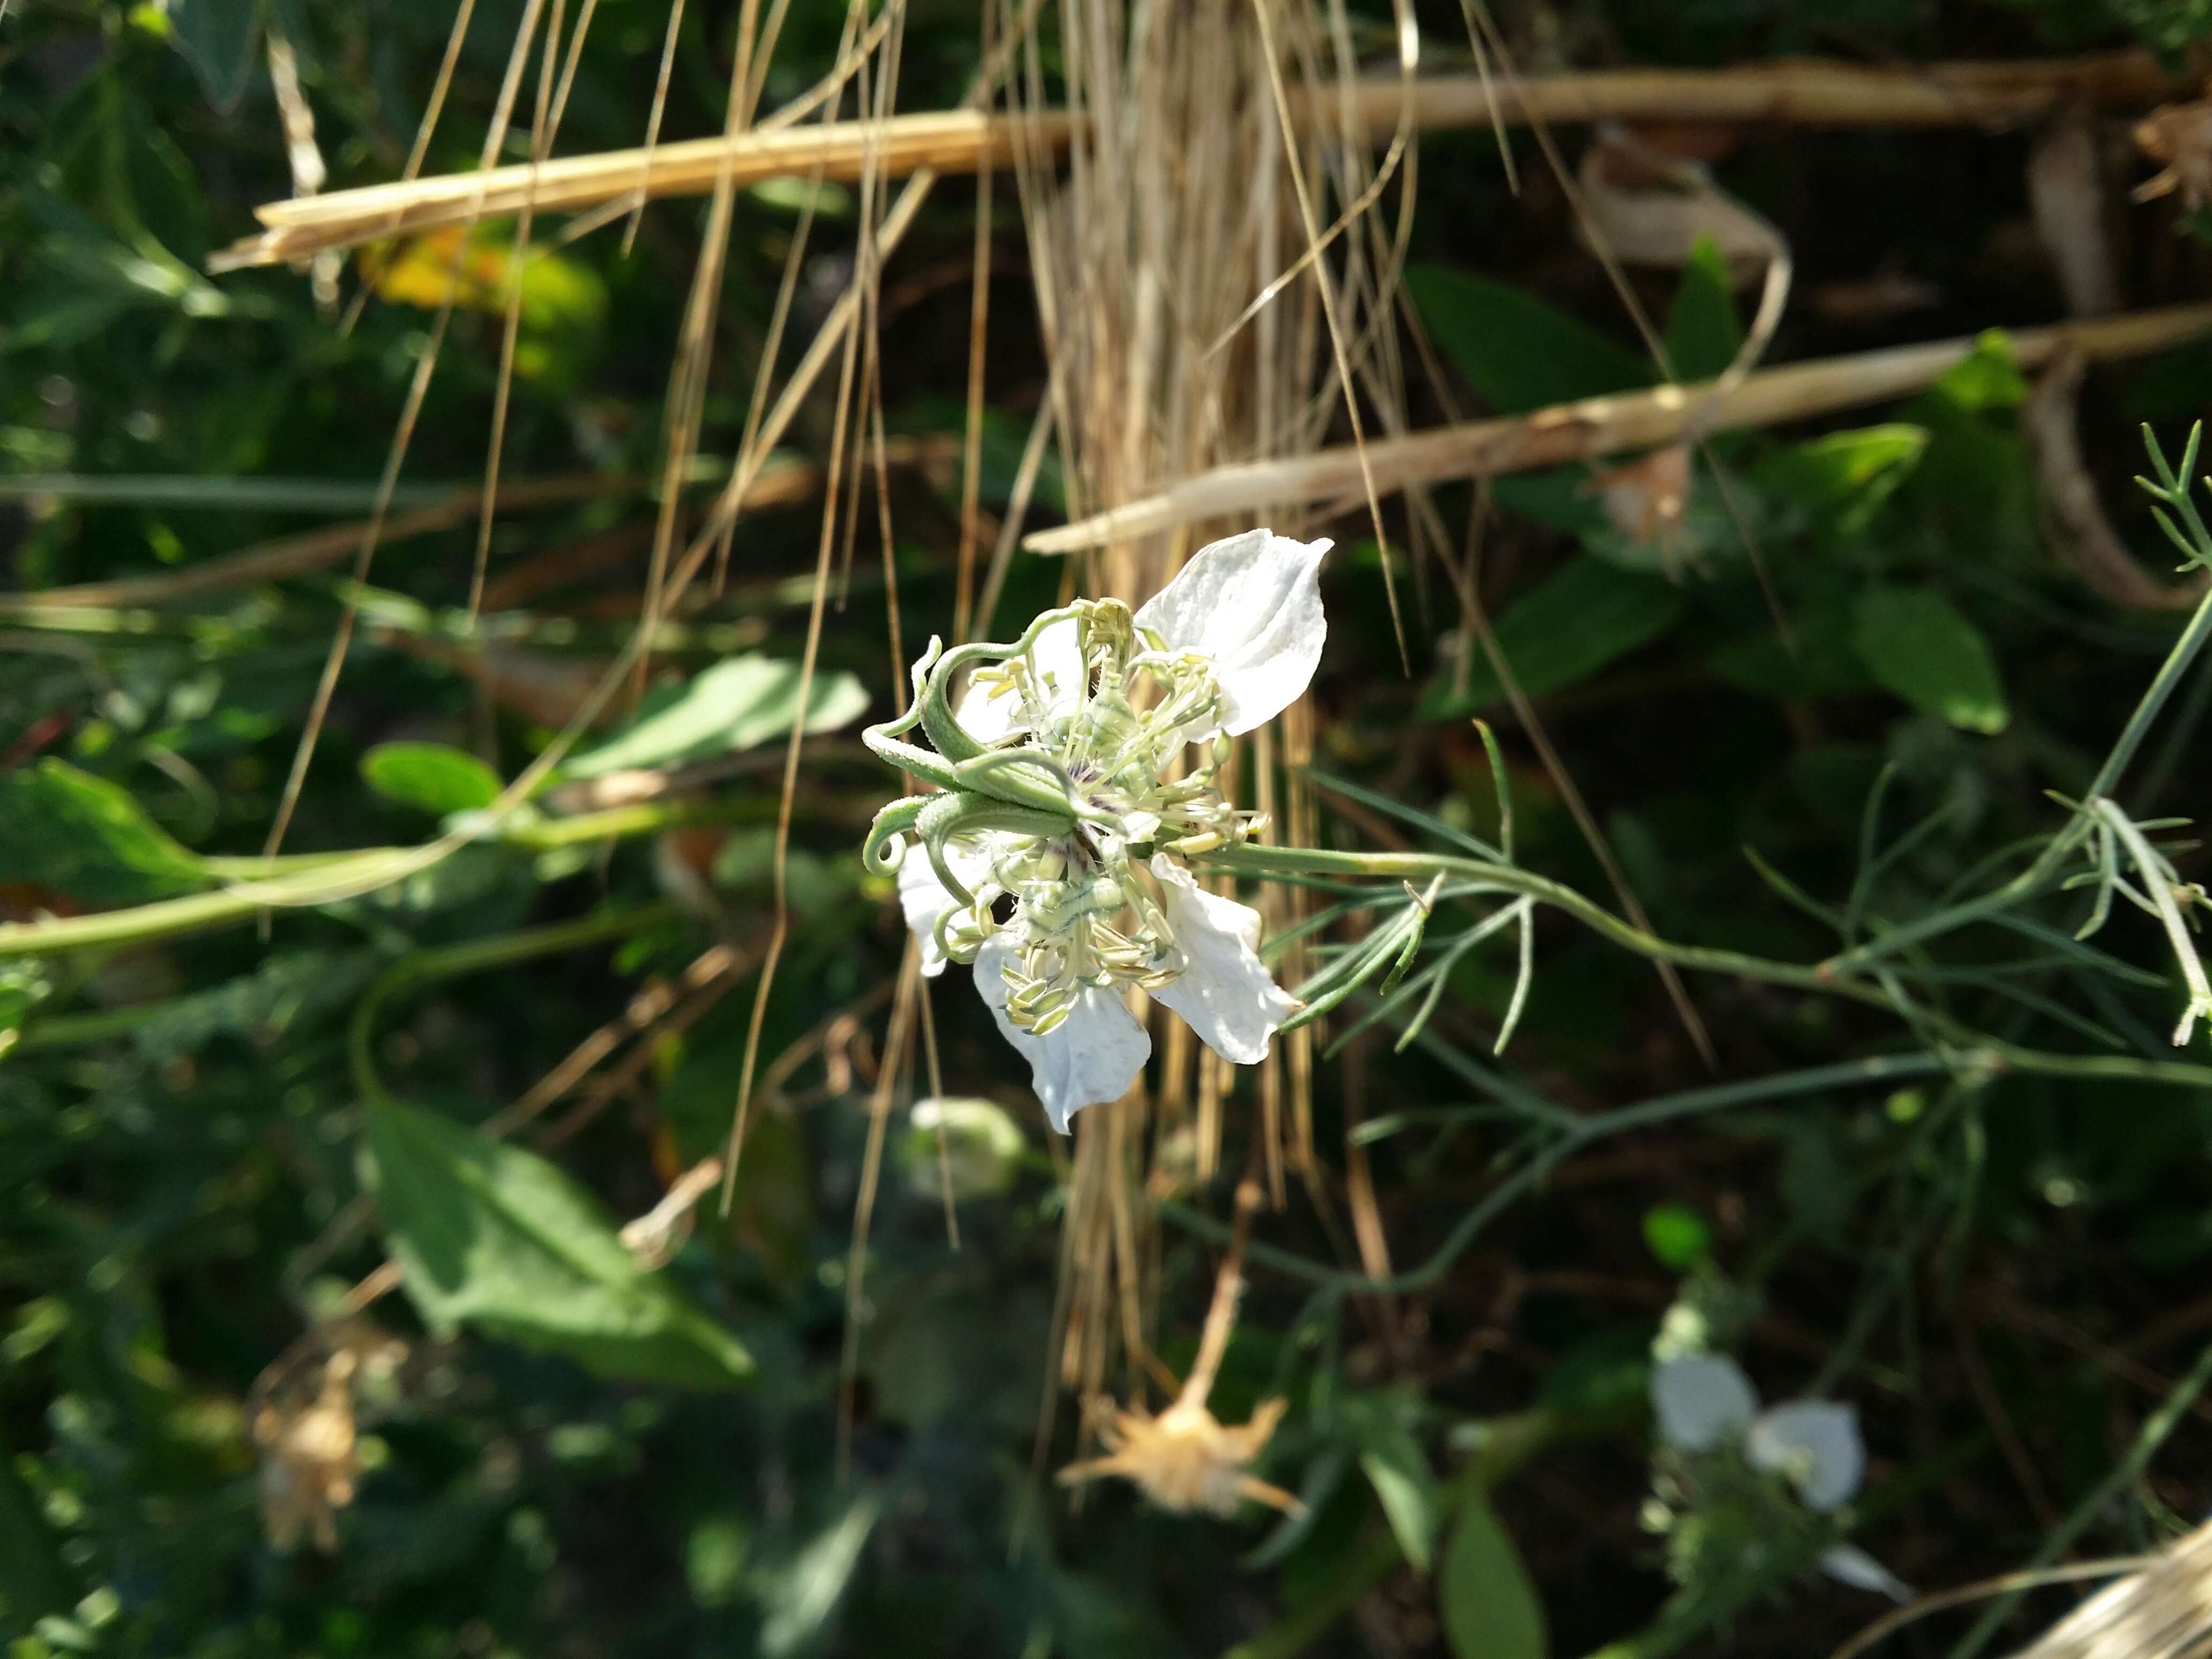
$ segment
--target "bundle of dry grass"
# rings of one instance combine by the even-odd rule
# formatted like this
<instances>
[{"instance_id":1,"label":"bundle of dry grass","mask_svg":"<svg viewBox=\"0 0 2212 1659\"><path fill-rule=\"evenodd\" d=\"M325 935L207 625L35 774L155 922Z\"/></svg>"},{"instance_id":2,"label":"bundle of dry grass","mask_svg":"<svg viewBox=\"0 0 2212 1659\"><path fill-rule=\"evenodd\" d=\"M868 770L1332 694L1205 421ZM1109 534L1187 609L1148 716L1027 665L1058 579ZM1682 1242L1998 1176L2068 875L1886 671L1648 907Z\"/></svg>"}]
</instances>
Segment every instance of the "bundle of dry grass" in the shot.
<instances>
[{"instance_id":1,"label":"bundle of dry grass","mask_svg":"<svg viewBox=\"0 0 2212 1659\"><path fill-rule=\"evenodd\" d=\"M2212 1651L2212 1522L2205 1523L2175 1543L2147 1568L2116 1582L2091 1596L2038 1639L2014 1655L2013 1659L2202 1659Z\"/></svg>"},{"instance_id":2,"label":"bundle of dry grass","mask_svg":"<svg viewBox=\"0 0 2212 1659\"><path fill-rule=\"evenodd\" d=\"M1037 434L1056 433L1073 510L1109 513L1187 472L1254 456L1296 457L1316 448L1347 406L1346 391L1399 404L1394 235L1377 220L1376 142L1351 40L1316 9L1220 0L1128 7L1102 0L1069 0L1060 18L1068 107L1044 107L1045 71L1035 35L1024 37L1012 62L1011 127L1026 136L1015 167L1035 283L1038 322L1054 369ZM1163 1031L1158 1097L1138 1092L1081 1119L1071 1196L1064 1382L1087 1398L1102 1393L1113 1348L1145 1357L1149 1248L1141 1201L1146 1189L1214 1173L1223 1138L1224 1073L1172 1021ZM1188 524L1169 533L1112 538L1073 579L1090 592L1139 599L1158 588L1210 532L1267 521L1295 534L1300 514L1267 503L1234 526ZM1275 1192L1309 1147L1310 1053L1300 1036L1259 1068L1256 1131ZM1252 803L1297 834L1304 802L1275 799L1276 738L1261 735L1250 753ZM1012 538L1002 538L976 624L986 632ZM1310 726L1294 710L1279 741L1302 759ZM1388 174L1410 154L1403 125L1380 164ZM996 15L1010 40L1021 20L1007 3ZM1040 139L1055 130L1067 137L1064 159Z\"/></svg>"}]
</instances>

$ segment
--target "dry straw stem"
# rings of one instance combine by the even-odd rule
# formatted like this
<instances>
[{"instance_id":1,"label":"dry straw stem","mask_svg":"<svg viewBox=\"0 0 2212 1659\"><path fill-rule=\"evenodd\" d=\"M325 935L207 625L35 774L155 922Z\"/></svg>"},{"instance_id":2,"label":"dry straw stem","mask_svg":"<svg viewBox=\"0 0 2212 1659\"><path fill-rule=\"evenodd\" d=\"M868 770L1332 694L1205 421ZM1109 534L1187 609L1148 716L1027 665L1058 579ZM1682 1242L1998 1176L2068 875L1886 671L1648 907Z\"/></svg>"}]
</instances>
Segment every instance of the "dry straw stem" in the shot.
<instances>
[{"instance_id":1,"label":"dry straw stem","mask_svg":"<svg viewBox=\"0 0 2212 1659\"><path fill-rule=\"evenodd\" d=\"M2147 1569L2112 1584L2081 1604L2013 1659L2199 1659L2212 1650L2212 1523L2207 1523L2178 1541Z\"/></svg>"},{"instance_id":2,"label":"dry straw stem","mask_svg":"<svg viewBox=\"0 0 2212 1659\"><path fill-rule=\"evenodd\" d=\"M1321 103L1320 118L1364 124L1380 140L1406 118L1419 130L1623 119L1772 122L1818 125L2014 125L2072 104L2140 108L2190 90L2144 53L2132 52L2011 62L1966 62L1895 69L1793 60L1707 71L1621 70L1499 80L1453 75L1407 83L1396 77L1364 82L1348 101L1330 88ZM966 109L762 131L398 182L269 203L256 210L266 230L216 254L212 271L266 264L477 217L583 210L618 200L709 193L724 173L739 188L787 175L854 181L870 166L883 178L927 169L950 174L1004 167L1067 148L1074 120L1065 110L1043 109L1000 116ZM1309 99L1298 99L1298 118L1312 118Z\"/></svg>"},{"instance_id":3,"label":"dry straw stem","mask_svg":"<svg viewBox=\"0 0 2212 1659\"><path fill-rule=\"evenodd\" d=\"M1960 337L1778 367L1758 373L1715 397L1706 386L1666 386L1553 406L1523 416L1465 422L1365 446L1365 461L1377 488L1388 493L1458 479L1525 471L1669 443L1691 434L1774 425L1888 400L1926 387L1975 349L1976 337ZM1035 553L1065 553L1209 519L1236 516L1267 504L1304 504L1357 499L1363 489L1363 459L1354 446L1340 446L1301 458L1231 465L1188 477L1148 498L1024 538L1023 545ZM2159 351L2212 334L2212 306L2200 303L2011 332L2008 342L2022 368L2039 369L2067 349L2095 362Z\"/></svg>"}]
</instances>

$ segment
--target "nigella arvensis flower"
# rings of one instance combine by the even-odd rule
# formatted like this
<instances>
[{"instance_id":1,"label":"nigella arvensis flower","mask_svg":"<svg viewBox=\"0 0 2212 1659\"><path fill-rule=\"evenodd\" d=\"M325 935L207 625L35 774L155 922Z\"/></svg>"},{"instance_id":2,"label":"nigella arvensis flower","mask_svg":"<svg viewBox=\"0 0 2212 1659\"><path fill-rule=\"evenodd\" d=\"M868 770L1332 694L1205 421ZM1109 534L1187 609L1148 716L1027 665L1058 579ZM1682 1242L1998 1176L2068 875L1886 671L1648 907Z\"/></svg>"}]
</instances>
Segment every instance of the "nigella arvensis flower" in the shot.
<instances>
[{"instance_id":1,"label":"nigella arvensis flower","mask_svg":"<svg viewBox=\"0 0 2212 1659\"><path fill-rule=\"evenodd\" d=\"M871 870L897 870L903 914L921 943L924 974L937 975L950 961L972 964L979 993L1032 1070L1034 1086L1054 1127L1064 1133L1073 1112L1125 1093L1150 1057L1151 1040L1121 995L1135 986L1176 1013L1224 1060L1255 1064L1298 1004L1277 986L1257 953L1261 918L1250 908L1201 889L1183 860L1248 836L1256 820L1228 805L1212 782L1224 738L1264 725L1304 691L1326 636L1316 573L1328 541L1302 544L1258 529L1203 548L1164 589L1133 612L1118 600L1084 600L1040 616L1013 644L930 645L914 666L915 703L907 716L865 733L872 750L938 791L900 799L878 814L863 854ZM951 686L962 669L973 671L956 708ZM919 725L935 751L902 739Z\"/></svg>"}]
</instances>

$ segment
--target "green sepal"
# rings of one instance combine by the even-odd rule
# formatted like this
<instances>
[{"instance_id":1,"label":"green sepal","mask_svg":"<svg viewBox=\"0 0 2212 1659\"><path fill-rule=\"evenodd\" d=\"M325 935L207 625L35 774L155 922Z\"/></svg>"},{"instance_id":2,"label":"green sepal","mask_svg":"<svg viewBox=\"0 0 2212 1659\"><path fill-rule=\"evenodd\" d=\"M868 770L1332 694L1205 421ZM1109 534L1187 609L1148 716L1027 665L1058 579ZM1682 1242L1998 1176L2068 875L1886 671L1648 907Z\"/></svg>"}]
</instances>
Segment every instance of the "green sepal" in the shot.
<instances>
[{"instance_id":1,"label":"green sepal","mask_svg":"<svg viewBox=\"0 0 2212 1659\"><path fill-rule=\"evenodd\" d=\"M890 849L913 830L930 799L930 796L904 796L886 805L877 813L862 848L863 868L872 874L888 874L896 870L902 855L894 855Z\"/></svg>"}]
</instances>

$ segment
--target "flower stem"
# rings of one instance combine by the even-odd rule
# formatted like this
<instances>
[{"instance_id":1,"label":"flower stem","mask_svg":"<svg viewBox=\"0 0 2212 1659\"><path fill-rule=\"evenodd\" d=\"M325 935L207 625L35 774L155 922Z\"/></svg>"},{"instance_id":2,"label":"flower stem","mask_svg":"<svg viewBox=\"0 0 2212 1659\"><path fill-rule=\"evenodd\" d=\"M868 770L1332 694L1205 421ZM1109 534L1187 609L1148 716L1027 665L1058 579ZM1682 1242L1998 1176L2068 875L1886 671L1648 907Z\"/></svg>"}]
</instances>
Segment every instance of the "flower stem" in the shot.
<instances>
[{"instance_id":1,"label":"flower stem","mask_svg":"<svg viewBox=\"0 0 2212 1659\"><path fill-rule=\"evenodd\" d=\"M137 944L240 923L275 908L309 908L365 895L432 866L467 842L459 837L416 847L392 847L263 859L210 859L204 865L210 876L226 884L210 890L126 908L70 917L0 925L0 960ZM629 837L703 822L746 821L772 816L760 802L690 799L635 803L567 817L503 824L485 838L524 853L540 853L594 842Z\"/></svg>"},{"instance_id":2,"label":"flower stem","mask_svg":"<svg viewBox=\"0 0 2212 1659\"><path fill-rule=\"evenodd\" d=\"M1825 994L1838 994L1887 1008L1892 1004L1881 988L1863 981L1838 978L1820 965L1783 963L1724 949L1676 944L1637 928L1570 887L1518 867L1468 857L1425 853L1346 853L1245 843L1205 854L1193 861L1208 869L1261 878L1343 875L1419 881L1443 874L1466 892L1493 891L1519 895L1565 912L1602 937L1648 958L1704 971L1736 975Z\"/></svg>"},{"instance_id":3,"label":"flower stem","mask_svg":"<svg viewBox=\"0 0 2212 1659\"><path fill-rule=\"evenodd\" d=\"M2111 794L2164 707L2212 635L2212 593L2208 593L2176 641L2100 768L2070 821L2051 837L2033 863L2013 880L1980 897L1950 906L1892 928L1881 937L1830 957L1822 967L1834 975L1854 975L1877 961L1920 942L1985 920L2035 897L2048 888L2062 865L2094 828L2088 801Z\"/></svg>"}]
</instances>

